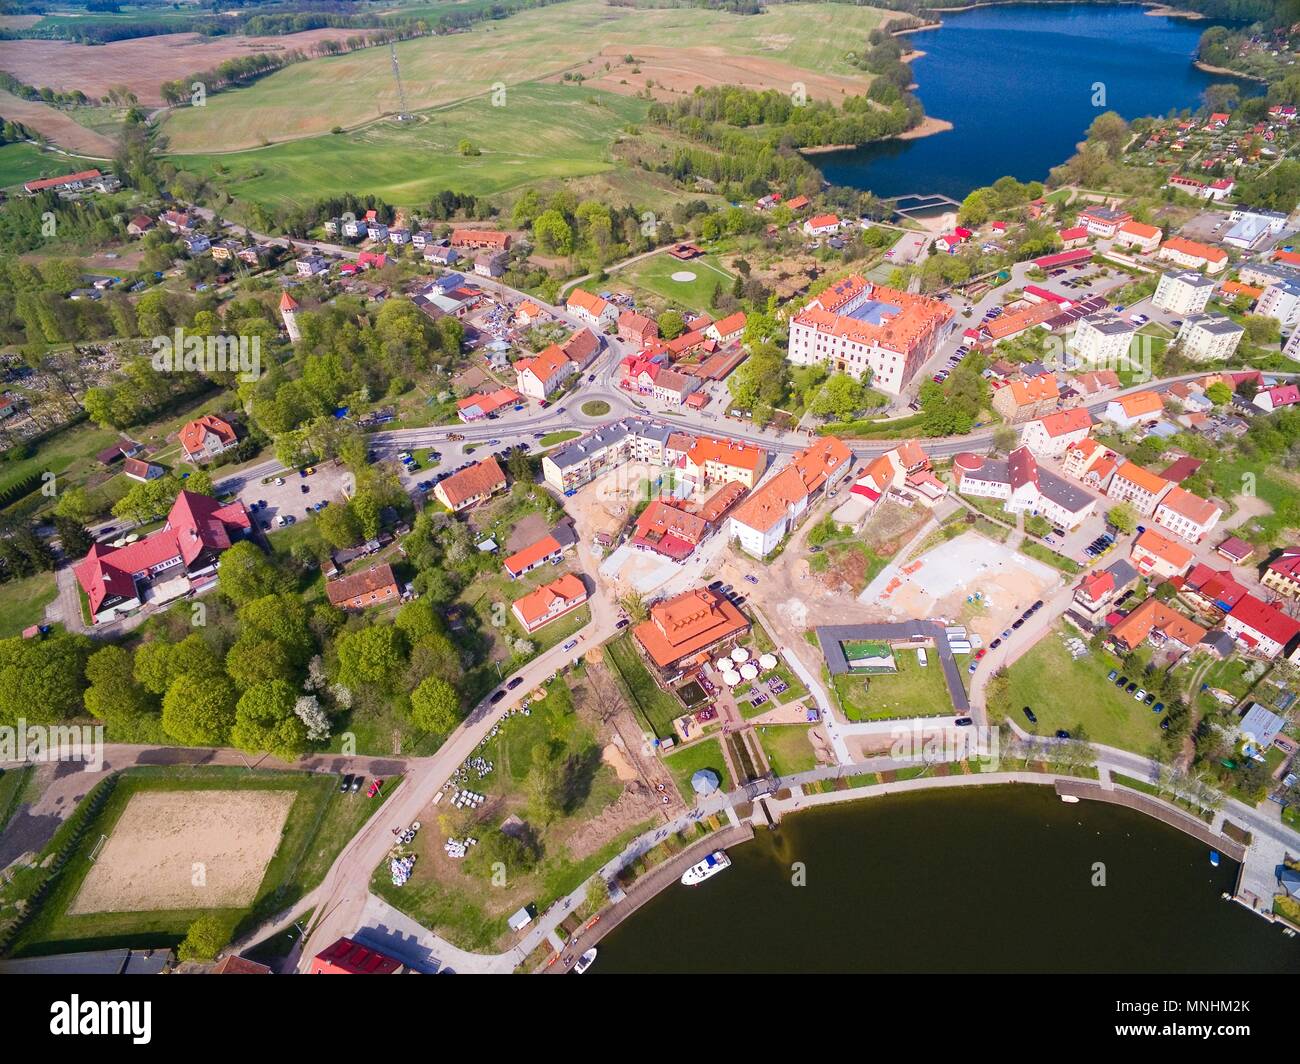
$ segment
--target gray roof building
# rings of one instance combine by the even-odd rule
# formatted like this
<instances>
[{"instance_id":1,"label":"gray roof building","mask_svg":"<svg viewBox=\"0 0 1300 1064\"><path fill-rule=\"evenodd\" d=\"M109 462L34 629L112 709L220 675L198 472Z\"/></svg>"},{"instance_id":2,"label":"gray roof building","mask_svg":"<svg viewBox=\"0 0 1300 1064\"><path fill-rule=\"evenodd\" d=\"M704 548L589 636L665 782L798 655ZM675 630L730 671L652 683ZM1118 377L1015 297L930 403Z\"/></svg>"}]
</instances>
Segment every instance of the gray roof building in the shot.
<instances>
[{"instance_id":1,"label":"gray roof building","mask_svg":"<svg viewBox=\"0 0 1300 1064\"><path fill-rule=\"evenodd\" d=\"M1250 736L1261 749L1268 748L1287 723L1283 718L1272 712L1257 702L1253 702L1239 723L1239 732Z\"/></svg>"}]
</instances>

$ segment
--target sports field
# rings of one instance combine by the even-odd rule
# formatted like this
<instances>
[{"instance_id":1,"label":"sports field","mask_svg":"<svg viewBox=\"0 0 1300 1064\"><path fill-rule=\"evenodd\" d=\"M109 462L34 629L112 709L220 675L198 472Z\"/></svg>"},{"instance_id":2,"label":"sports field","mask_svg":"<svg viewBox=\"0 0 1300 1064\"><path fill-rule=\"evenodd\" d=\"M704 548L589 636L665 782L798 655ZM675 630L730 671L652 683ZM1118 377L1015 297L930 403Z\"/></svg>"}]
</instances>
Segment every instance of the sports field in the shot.
<instances>
[{"instance_id":1,"label":"sports field","mask_svg":"<svg viewBox=\"0 0 1300 1064\"><path fill-rule=\"evenodd\" d=\"M486 97L419 115L409 125L387 120L354 133L321 136L234 154L186 156L176 162L203 175L237 198L266 205L303 204L346 189L359 195L374 194L400 206L425 205L434 193L445 188L487 196L537 181L597 174L617 166L608 149L618 130L643 119L648 105L643 101L563 84L526 85L510 93L510 107L494 108ZM457 150L460 140L469 139L481 154L462 157Z\"/></svg>"},{"instance_id":2,"label":"sports field","mask_svg":"<svg viewBox=\"0 0 1300 1064\"><path fill-rule=\"evenodd\" d=\"M707 255L683 262L667 254L658 254L645 259L627 271L616 275L623 284L655 294L670 302L692 310L701 311L710 308L715 288L720 284L724 292L729 292L735 276L724 269L714 255Z\"/></svg>"},{"instance_id":3,"label":"sports field","mask_svg":"<svg viewBox=\"0 0 1300 1064\"><path fill-rule=\"evenodd\" d=\"M875 9L845 5L781 4L760 15L742 16L714 10L617 8L596 0L575 0L477 24L468 32L401 42L396 47L408 110L418 111L492 94L495 85L505 85L505 102L493 119L510 110L512 93L524 84L571 70L590 70L593 59L603 80L607 61L616 92L635 92L651 74L677 92L715 82L720 62L728 57L752 57L729 76L755 87L770 87L789 92L799 80L811 98L830 98L865 89L870 77L846 64L845 53L859 46L885 14ZM183 153L238 149L329 132L333 127L353 128L401 109L388 48L367 48L345 55L295 64L242 89L211 95L203 108L182 108L168 115L164 127L173 152ZM622 55L635 55L639 46L648 49L646 71L622 62ZM668 59L649 43L672 43L677 51Z\"/></svg>"}]
</instances>

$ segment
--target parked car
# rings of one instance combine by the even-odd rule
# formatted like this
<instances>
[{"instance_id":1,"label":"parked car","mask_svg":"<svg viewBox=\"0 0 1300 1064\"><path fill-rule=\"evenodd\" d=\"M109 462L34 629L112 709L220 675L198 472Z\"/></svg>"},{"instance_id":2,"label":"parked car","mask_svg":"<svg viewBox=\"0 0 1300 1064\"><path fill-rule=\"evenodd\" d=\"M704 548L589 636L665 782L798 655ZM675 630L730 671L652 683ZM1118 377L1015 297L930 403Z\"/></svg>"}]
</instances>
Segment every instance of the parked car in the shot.
<instances>
[{"instance_id":1,"label":"parked car","mask_svg":"<svg viewBox=\"0 0 1300 1064\"><path fill-rule=\"evenodd\" d=\"M959 717L954 720L955 726L962 727L973 725L973 719L970 717Z\"/></svg>"},{"instance_id":2,"label":"parked car","mask_svg":"<svg viewBox=\"0 0 1300 1064\"><path fill-rule=\"evenodd\" d=\"M1129 682L1124 688L1127 693L1132 694L1137 690L1137 686L1136 682Z\"/></svg>"},{"instance_id":3,"label":"parked car","mask_svg":"<svg viewBox=\"0 0 1300 1064\"><path fill-rule=\"evenodd\" d=\"M1165 706L1163 702L1156 702L1153 706L1153 712L1157 714L1164 712Z\"/></svg>"},{"instance_id":4,"label":"parked car","mask_svg":"<svg viewBox=\"0 0 1300 1064\"><path fill-rule=\"evenodd\" d=\"M615 626L616 630L620 630L628 626L630 622L628 618L622 618L617 621Z\"/></svg>"},{"instance_id":5,"label":"parked car","mask_svg":"<svg viewBox=\"0 0 1300 1064\"><path fill-rule=\"evenodd\" d=\"M968 667L968 673L972 674L978 670L979 663L973 660Z\"/></svg>"},{"instance_id":6,"label":"parked car","mask_svg":"<svg viewBox=\"0 0 1300 1064\"><path fill-rule=\"evenodd\" d=\"M710 583L706 586L710 590L719 590L722 586L722 580L715 580Z\"/></svg>"},{"instance_id":7,"label":"parked car","mask_svg":"<svg viewBox=\"0 0 1300 1064\"><path fill-rule=\"evenodd\" d=\"M1028 721L1032 724L1037 724L1037 717L1029 706L1023 707L1023 712Z\"/></svg>"},{"instance_id":8,"label":"parked car","mask_svg":"<svg viewBox=\"0 0 1300 1064\"><path fill-rule=\"evenodd\" d=\"M750 574L745 574L744 579L748 582L757 585L759 582L757 577Z\"/></svg>"},{"instance_id":9,"label":"parked car","mask_svg":"<svg viewBox=\"0 0 1300 1064\"><path fill-rule=\"evenodd\" d=\"M1116 687L1123 688L1129 683L1127 676L1120 675L1114 682Z\"/></svg>"},{"instance_id":10,"label":"parked car","mask_svg":"<svg viewBox=\"0 0 1300 1064\"><path fill-rule=\"evenodd\" d=\"M490 704L495 704L501 701L507 692L503 689L499 689L490 696L488 700Z\"/></svg>"},{"instance_id":11,"label":"parked car","mask_svg":"<svg viewBox=\"0 0 1300 1064\"><path fill-rule=\"evenodd\" d=\"M349 790L354 778L352 774L347 774L342 776L340 786L340 793L345 793Z\"/></svg>"},{"instance_id":12,"label":"parked car","mask_svg":"<svg viewBox=\"0 0 1300 1064\"><path fill-rule=\"evenodd\" d=\"M1056 739L1066 740L1070 739L1070 732L1064 729L1058 729L1055 733Z\"/></svg>"},{"instance_id":13,"label":"parked car","mask_svg":"<svg viewBox=\"0 0 1300 1064\"><path fill-rule=\"evenodd\" d=\"M1118 676L1117 670L1111 669L1107 676L1108 681L1114 682Z\"/></svg>"},{"instance_id":14,"label":"parked car","mask_svg":"<svg viewBox=\"0 0 1300 1064\"><path fill-rule=\"evenodd\" d=\"M1145 700L1147 693L1144 689L1138 688L1133 694L1134 699L1142 703Z\"/></svg>"},{"instance_id":15,"label":"parked car","mask_svg":"<svg viewBox=\"0 0 1300 1064\"><path fill-rule=\"evenodd\" d=\"M1002 642L1002 638L995 638L990 644L988 649L992 650L1000 646Z\"/></svg>"},{"instance_id":16,"label":"parked car","mask_svg":"<svg viewBox=\"0 0 1300 1064\"><path fill-rule=\"evenodd\" d=\"M573 649L578 645L578 641L575 639L567 642L562 647L563 651L569 651Z\"/></svg>"},{"instance_id":17,"label":"parked car","mask_svg":"<svg viewBox=\"0 0 1300 1064\"><path fill-rule=\"evenodd\" d=\"M522 684L524 678L517 676L508 681L506 685L506 690L513 690Z\"/></svg>"}]
</instances>

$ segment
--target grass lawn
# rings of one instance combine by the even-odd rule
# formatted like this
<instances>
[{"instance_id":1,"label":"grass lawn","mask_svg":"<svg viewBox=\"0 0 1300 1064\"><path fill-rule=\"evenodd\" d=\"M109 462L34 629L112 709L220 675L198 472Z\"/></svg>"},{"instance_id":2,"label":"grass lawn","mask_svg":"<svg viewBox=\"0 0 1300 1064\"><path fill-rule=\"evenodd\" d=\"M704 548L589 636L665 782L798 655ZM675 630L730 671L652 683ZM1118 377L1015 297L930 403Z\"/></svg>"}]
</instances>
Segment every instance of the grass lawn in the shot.
<instances>
[{"instance_id":1,"label":"grass lawn","mask_svg":"<svg viewBox=\"0 0 1300 1064\"><path fill-rule=\"evenodd\" d=\"M500 193L548 179L563 179L600 173L619 165L609 157L609 146L621 129L644 119L648 105L643 100L562 84L530 84L510 88L507 107L494 107L485 95L421 116L405 126L388 119L352 132L323 135L230 154L173 156L172 161L203 176L238 199L269 206L304 205L345 189L405 206L425 205L436 192L448 188L481 196ZM461 155L457 146L468 139L480 154ZM217 95L209 104L227 99Z\"/></svg>"},{"instance_id":2,"label":"grass lawn","mask_svg":"<svg viewBox=\"0 0 1300 1064\"><path fill-rule=\"evenodd\" d=\"M672 721L686 711L676 698L659 686L648 670L629 630L617 639L604 645L605 658L644 725L659 738L674 736Z\"/></svg>"},{"instance_id":3,"label":"grass lawn","mask_svg":"<svg viewBox=\"0 0 1300 1064\"><path fill-rule=\"evenodd\" d=\"M1091 741L1147 754L1160 745L1160 717L1106 680L1109 670L1121 668L1119 661L1107 652L1093 653L1073 661L1059 637L1059 629L1054 629L1008 670L1010 710L1018 727L1050 737L1058 728L1076 732L1081 724ZM1036 727L1029 725L1020 708L1028 704L1039 719ZM1132 670L1126 674L1141 683Z\"/></svg>"},{"instance_id":4,"label":"grass lawn","mask_svg":"<svg viewBox=\"0 0 1300 1064\"><path fill-rule=\"evenodd\" d=\"M249 771L242 768L133 768L121 774L103 806L93 816L30 922L22 929L11 950L15 957L129 946L171 946L183 939L190 923L206 910L168 910L70 915L69 911L91 866L89 858L101 835L110 835L133 795L147 791L249 790L296 791L278 847L266 869L256 897L250 908L217 910L229 918L239 934L286 907L317 885L346 842L383 803L339 792L337 776L291 772ZM20 869L0 893L0 898L27 897L46 874L44 869ZM63 826L44 853L55 853L67 840Z\"/></svg>"},{"instance_id":5,"label":"grass lawn","mask_svg":"<svg viewBox=\"0 0 1300 1064\"><path fill-rule=\"evenodd\" d=\"M845 674L834 676L832 682L842 709L848 719L853 721L951 715L954 711L937 657L933 650L927 650L929 662L926 667L920 667L914 650L895 651L898 670L895 674Z\"/></svg>"},{"instance_id":6,"label":"grass lawn","mask_svg":"<svg viewBox=\"0 0 1300 1064\"><path fill-rule=\"evenodd\" d=\"M809 740L806 727L799 725L766 726L759 733L758 737L774 774L779 776L788 775L814 768L817 763L815 753Z\"/></svg>"},{"instance_id":7,"label":"grass lawn","mask_svg":"<svg viewBox=\"0 0 1300 1064\"><path fill-rule=\"evenodd\" d=\"M720 789L725 792L731 790L731 782L726 768L719 739L714 738L699 742L667 754L662 761L672 775L684 800L689 805L695 805L696 797L690 782L695 772L704 769L712 771L720 781Z\"/></svg>"},{"instance_id":8,"label":"grass lawn","mask_svg":"<svg viewBox=\"0 0 1300 1064\"><path fill-rule=\"evenodd\" d=\"M55 572L41 572L32 576L8 581L0 585L0 639L17 635L28 626L42 622L45 615L45 607L57 597L56 576Z\"/></svg>"},{"instance_id":9,"label":"grass lawn","mask_svg":"<svg viewBox=\"0 0 1300 1064\"><path fill-rule=\"evenodd\" d=\"M11 143L0 147L0 188L8 188L37 178L74 172L90 168L93 164L87 160L81 160L66 155L43 152L36 146L26 143Z\"/></svg>"},{"instance_id":10,"label":"grass lawn","mask_svg":"<svg viewBox=\"0 0 1300 1064\"><path fill-rule=\"evenodd\" d=\"M1058 553L1031 540L1025 540L1019 548L1022 553L1034 559L1045 563L1071 576L1081 571L1082 567L1072 559Z\"/></svg>"},{"instance_id":11,"label":"grass lawn","mask_svg":"<svg viewBox=\"0 0 1300 1064\"><path fill-rule=\"evenodd\" d=\"M595 417L604 415L609 413L611 408L609 402L602 400L592 400L582 404L581 410L584 414Z\"/></svg>"},{"instance_id":12,"label":"grass lawn","mask_svg":"<svg viewBox=\"0 0 1300 1064\"><path fill-rule=\"evenodd\" d=\"M657 254L618 274L620 281L692 310L703 311L711 308L714 289L721 283L724 291L730 291L734 276L722 267L715 255L706 255L684 262L666 254ZM693 274L693 279L679 281L674 279L673 274Z\"/></svg>"},{"instance_id":13,"label":"grass lawn","mask_svg":"<svg viewBox=\"0 0 1300 1064\"><path fill-rule=\"evenodd\" d=\"M561 430L544 435L540 440L538 444L542 447L552 447L576 438L582 435L581 431L573 430Z\"/></svg>"},{"instance_id":14,"label":"grass lawn","mask_svg":"<svg viewBox=\"0 0 1300 1064\"><path fill-rule=\"evenodd\" d=\"M0 770L0 833L2 833L8 822L17 810L21 802L24 789L36 766L26 765L20 767Z\"/></svg>"}]
</instances>

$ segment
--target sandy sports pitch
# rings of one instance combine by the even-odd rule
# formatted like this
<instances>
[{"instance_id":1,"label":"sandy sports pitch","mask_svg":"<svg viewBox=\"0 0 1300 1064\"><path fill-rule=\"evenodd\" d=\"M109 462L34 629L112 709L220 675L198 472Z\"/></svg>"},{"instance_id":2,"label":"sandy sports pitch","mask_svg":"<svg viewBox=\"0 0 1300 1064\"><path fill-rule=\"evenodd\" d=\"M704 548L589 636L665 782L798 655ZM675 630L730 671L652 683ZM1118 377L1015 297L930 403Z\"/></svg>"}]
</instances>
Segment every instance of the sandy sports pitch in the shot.
<instances>
[{"instance_id":1,"label":"sandy sports pitch","mask_svg":"<svg viewBox=\"0 0 1300 1064\"><path fill-rule=\"evenodd\" d=\"M251 904L280 842L284 824L296 795L294 791L189 790L185 791L143 791L132 795L68 911L72 914L190 909L240 908Z\"/></svg>"}]
</instances>

